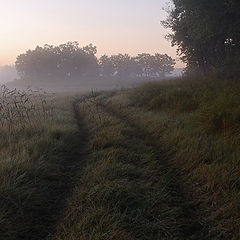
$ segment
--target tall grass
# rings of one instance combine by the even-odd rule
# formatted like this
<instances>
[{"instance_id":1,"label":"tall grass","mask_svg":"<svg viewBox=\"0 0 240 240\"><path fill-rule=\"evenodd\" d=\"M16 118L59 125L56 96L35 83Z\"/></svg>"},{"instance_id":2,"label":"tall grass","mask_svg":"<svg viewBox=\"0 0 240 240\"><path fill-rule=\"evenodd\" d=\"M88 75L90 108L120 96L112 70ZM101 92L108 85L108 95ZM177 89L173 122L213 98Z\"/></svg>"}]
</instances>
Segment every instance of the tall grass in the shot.
<instances>
[{"instance_id":1,"label":"tall grass","mask_svg":"<svg viewBox=\"0 0 240 240\"><path fill-rule=\"evenodd\" d=\"M2 120L2 125L0 125L0 240L35 239L44 239L49 235L56 224L63 210L67 196L70 192L73 185L74 177L80 163L79 158L82 144L82 139L79 133L72 106L73 97L66 97L56 96L54 101L50 94L28 90L24 92L12 91L3 86L1 100L2 106L1 110Z\"/></svg>"},{"instance_id":2,"label":"tall grass","mask_svg":"<svg viewBox=\"0 0 240 240\"><path fill-rule=\"evenodd\" d=\"M13 134L14 131L20 128L24 128L28 125L36 126L40 122L53 114L54 104L54 99L53 95L40 90L32 90L31 88L27 88L24 92L16 89L10 89L3 85L0 88L0 124L2 128L7 128L10 134Z\"/></svg>"}]
</instances>

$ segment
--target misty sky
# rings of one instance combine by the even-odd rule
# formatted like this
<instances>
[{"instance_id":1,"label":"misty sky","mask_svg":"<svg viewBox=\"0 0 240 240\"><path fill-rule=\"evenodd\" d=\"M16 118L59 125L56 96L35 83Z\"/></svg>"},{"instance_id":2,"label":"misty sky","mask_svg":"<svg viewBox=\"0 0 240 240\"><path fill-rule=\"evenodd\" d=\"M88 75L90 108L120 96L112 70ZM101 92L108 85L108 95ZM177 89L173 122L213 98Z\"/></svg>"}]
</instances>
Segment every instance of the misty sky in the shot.
<instances>
[{"instance_id":1,"label":"misty sky","mask_svg":"<svg viewBox=\"0 0 240 240\"><path fill-rule=\"evenodd\" d=\"M175 58L176 58L176 51L164 37L169 32L161 26L160 21L165 19L166 14L163 9L169 5L167 0L5 0L0 0L1 5L0 18L0 65L13 64L17 55L24 52L28 49L32 49L39 45L41 46L45 44L57 45L69 41L78 41L80 46L92 43L98 47L98 56L106 54L128 53L131 55L144 52L155 53L155 52L166 53ZM183 66L179 62L176 66Z\"/></svg>"}]
</instances>

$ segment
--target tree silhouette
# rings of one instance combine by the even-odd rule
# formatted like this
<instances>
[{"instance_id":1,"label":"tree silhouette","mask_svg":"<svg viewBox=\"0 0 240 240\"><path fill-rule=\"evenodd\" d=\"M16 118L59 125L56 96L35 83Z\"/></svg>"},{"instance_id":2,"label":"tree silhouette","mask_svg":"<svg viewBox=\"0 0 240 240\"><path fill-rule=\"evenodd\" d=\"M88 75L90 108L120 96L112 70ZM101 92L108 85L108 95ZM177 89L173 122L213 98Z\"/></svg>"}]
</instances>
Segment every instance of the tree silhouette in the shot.
<instances>
[{"instance_id":1,"label":"tree silhouette","mask_svg":"<svg viewBox=\"0 0 240 240\"><path fill-rule=\"evenodd\" d=\"M163 21L163 25L171 29L174 32L168 36L172 40L172 45L176 45L178 48L178 52L184 62L186 62L189 70L200 70L204 72L210 71L213 69L219 69L228 71L234 68L238 71L240 64L240 33L239 29L240 25L240 7L239 0L220 0L203 0L199 1L187 0L173 0L175 7L171 10L167 21Z\"/></svg>"}]
</instances>

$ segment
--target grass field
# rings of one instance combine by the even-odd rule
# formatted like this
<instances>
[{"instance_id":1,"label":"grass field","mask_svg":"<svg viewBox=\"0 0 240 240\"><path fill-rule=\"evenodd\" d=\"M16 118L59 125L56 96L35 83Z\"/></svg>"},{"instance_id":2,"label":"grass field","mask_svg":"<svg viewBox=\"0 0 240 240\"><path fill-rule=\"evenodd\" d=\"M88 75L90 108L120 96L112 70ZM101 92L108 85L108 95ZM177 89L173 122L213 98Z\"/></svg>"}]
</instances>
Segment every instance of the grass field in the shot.
<instances>
[{"instance_id":1,"label":"grass field","mask_svg":"<svg viewBox=\"0 0 240 240\"><path fill-rule=\"evenodd\" d=\"M240 177L240 149L239 145L240 119L240 83L233 79L222 79L214 77L204 79L199 77L145 83L136 88L92 93L75 97L56 95L54 101L50 100L41 109L42 99L34 103L38 110L37 118L34 111L23 123L10 128L8 122L2 126L0 156L0 239L96 240L101 239L123 240L128 239L200 240L204 239L238 240L240 235Z\"/></svg>"}]
</instances>

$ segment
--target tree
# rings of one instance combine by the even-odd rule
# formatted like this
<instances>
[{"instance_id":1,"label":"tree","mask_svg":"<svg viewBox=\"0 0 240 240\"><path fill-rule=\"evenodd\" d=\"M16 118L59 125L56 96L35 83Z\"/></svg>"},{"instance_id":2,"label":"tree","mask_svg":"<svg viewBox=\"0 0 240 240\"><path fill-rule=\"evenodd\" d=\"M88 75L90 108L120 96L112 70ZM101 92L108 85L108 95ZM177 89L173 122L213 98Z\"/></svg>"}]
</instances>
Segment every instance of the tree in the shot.
<instances>
[{"instance_id":1,"label":"tree","mask_svg":"<svg viewBox=\"0 0 240 240\"><path fill-rule=\"evenodd\" d=\"M101 71L102 76L106 77L108 78L113 76L116 70L113 62L110 56L109 58L107 55L102 55L104 56L101 56L99 60L99 64Z\"/></svg>"},{"instance_id":2,"label":"tree","mask_svg":"<svg viewBox=\"0 0 240 240\"><path fill-rule=\"evenodd\" d=\"M173 70L175 62L172 58L165 54L156 53L155 55L143 54L133 57L127 54L120 54L109 56L104 55L98 59L96 56L97 51L96 47L90 44L81 48L77 42L69 42L58 46L46 45L42 47L37 46L34 50L29 50L25 53L18 56L15 64L17 71L21 78L28 82L30 84L38 85L44 83L44 84L59 83L74 83L78 81L84 81L97 78L101 76L105 78L126 79L136 79L144 77L162 78Z\"/></svg>"},{"instance_id":3,"label":"tree","mask_svg":"<svg viewBox=\"0 0 240 240\"><path fill-rule=\"evenodd\" d=\"M143 54L139 54L135 59L138 65L141 70L141 76L144 77L152 77L163 78L172 71L173 71L175 63L175 62L176 61L166 54L161 54L157 53L154 55L149 54L145 53L141 53Z\"/></svg>"},{"instance_id":4,"label":"tree","mask_svg":"<svg viewBox=\"0 0 240 240\"><path fill-rule=\"evenodd\" d=\"M240 5L238 0L195 0L173 0L174 5L175 7L169 12L169 16L167 20L163 22L164 26L169 28L174 32L168 36L171 40L172 44L178 46L178 52L184 62L186 62L189 70L199 70L207 72L213 69L223 69L235 65L240 55L240 35L239 31L240 23Z\"/></svg>"},{"instance_id":5,"label":"tree","mask_svg":"<svg viewBox=\"0 0 240 240\"><path fill-rule=\"evenodd\" d=\"M102 74L105 77L126 78L140 78L144 77L155 78L163 78L173 70L176 61L166 54L161 54L157 53L154 55L143 53L136 56L137 57L132 57L127 54L123 54L113 55L109 57L105 55L100 58L99 62Z\"/></svg>"},{"instance_id":6,"label":"tree","mask_svg":"<svg viewBox=\"0 0 240 240\"><path fill-rule=\"evenodd\" d=\"M97 59L95 55L97 51L95 46L91 44L84 47L80 48L78 42L68 42L68 43L57 46L46 45L42 47L37 46L34 50L29 50L25 53L18 56L15 65L18 73L22 79L26 79L32 82L49 82L77 81L82 78L97 77L98 73L98 66Z\"/></svg>"},{"instance_id":7,"label":"tree","mask_svg":"<svg viewBox=\"0 0 240 240\"><path fill-rule=\"evenodd\" d=\"M131 77L133 74L134 76L135 64L134 58L133 58L127 54L119 54L117 55L113 55L110 57L112 62L115 69L116 76L122 78Z\"/></svg>"}]
</instances>

